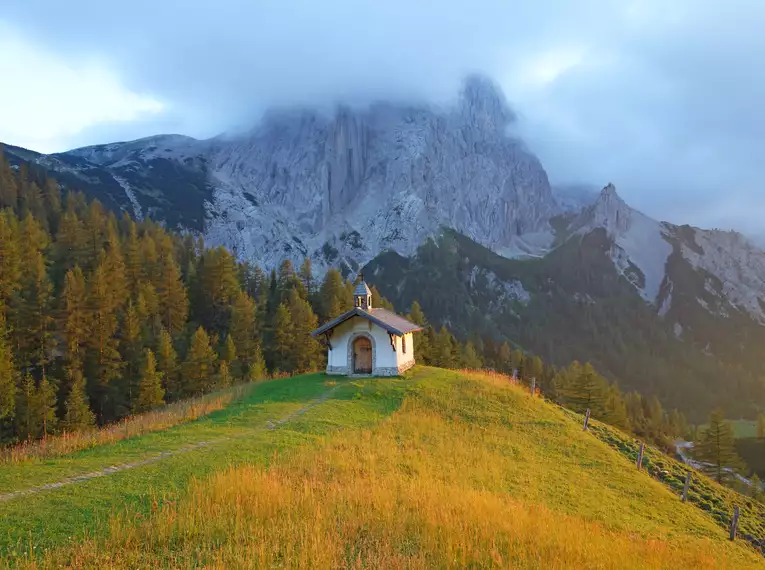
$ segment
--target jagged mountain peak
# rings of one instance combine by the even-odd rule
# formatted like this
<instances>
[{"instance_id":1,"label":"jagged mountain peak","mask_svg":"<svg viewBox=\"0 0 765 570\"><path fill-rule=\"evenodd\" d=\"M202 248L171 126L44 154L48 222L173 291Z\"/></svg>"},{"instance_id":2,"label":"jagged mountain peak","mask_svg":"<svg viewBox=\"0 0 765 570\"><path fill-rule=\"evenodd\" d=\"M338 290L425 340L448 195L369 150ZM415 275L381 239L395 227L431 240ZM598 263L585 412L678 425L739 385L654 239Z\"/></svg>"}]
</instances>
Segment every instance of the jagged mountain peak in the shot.
<instances>
[{"instance_id":1,"label":"jagged mountain peak","mask_svg":"<svg viewBox=\"0 0 765 570\"><path fill-rule=\"evenodd\" d=\"M489 132L496 132L501 131L515 119L515 115L508 103L502 90L492 79L480 74L471 74L464 80L460 99L460 107L463 116L470 125Z\"/></svg>"}]
</instances>

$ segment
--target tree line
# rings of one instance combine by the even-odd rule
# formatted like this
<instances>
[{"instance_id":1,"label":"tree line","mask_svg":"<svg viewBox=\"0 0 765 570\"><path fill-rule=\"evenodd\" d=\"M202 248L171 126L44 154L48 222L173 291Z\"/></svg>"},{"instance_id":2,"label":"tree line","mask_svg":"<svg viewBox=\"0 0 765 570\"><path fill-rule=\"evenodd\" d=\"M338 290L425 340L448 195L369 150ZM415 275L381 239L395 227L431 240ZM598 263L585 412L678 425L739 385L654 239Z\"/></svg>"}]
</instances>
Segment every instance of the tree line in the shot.
<instances>
[{"instance_id":1,"label":"tree line","mask_svg":"<svg viewBox=\"0 0 765 570\"><path fill-rule=\"evenodd\" d=\"M269 274L253 263L239 263L226 249L206 247L202 239L169 231L148 219L137 222L125 213L120 217L76 191L61 191L55 180L23 166L15 171L0 154L0 442L11 442L108 423L173 401L272 374L323 369L326 351L309 333L319 325L351 308L354 283L332 268L318 282L307 258L298 269L287 259ZM575 362L563 369L547 365L538 357L479 336L461 343L446 327L432 327L416 300L406 316L425 329L415 339L418 362L448 368L490 368L513 375L528 383L533 376L547 397L578 411L590 408L594 417L663 445L688 430L683 414L665 412L656 398L647 399L636 393L623 394L588 365ZM395 308L372 286L374 307Z\"/></svg>"}]
</instances>

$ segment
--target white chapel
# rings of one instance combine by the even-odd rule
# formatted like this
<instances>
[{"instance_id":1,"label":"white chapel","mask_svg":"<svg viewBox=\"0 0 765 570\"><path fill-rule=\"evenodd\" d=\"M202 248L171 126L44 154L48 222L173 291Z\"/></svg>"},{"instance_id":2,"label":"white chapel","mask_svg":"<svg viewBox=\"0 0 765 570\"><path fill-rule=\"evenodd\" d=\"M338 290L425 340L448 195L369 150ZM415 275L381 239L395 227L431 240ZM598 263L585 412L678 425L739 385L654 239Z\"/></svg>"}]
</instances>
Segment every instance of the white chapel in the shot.
<instances>
[{"instance_id":1,"label":"white chapel","mask_svg":"<svg viewBox=\"0 0 765 570\"><path fill-rule=\"evenodd\" d=\"M393 312L372 306L372 293L362 277L354 292L354 307L336 318L328 322L311 333L313 337L325 336L328 345L327 374L350 375L397 376L415 365L413 333L422 328Z\"/></svg>"}]
</instances>

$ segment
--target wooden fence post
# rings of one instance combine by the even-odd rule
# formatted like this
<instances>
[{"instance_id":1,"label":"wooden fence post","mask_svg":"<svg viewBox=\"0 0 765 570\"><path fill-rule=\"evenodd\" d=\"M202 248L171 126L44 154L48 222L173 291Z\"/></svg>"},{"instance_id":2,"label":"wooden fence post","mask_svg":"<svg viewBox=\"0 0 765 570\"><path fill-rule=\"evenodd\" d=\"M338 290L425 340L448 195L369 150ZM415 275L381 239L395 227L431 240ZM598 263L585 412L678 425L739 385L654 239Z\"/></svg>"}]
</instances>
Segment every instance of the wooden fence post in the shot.
<instances>
[{"instance_id":1,"label":"wooden fence post","mask_svg":"<svg viewBox=\"0 0 765 570\"><path fill-rule=\"evenodd\" d=\"M532 377L531 380L531 396L533 397L535 394L535 387L536 381L535 377Z\"/></svg>"},{"instance_id":2,"label":"wooden fence post","mask_svg":"<svg viewBox=\"0 0 765 570\"><path fill-rule=\"evenodd\" d=\"M683 493L682 496L682 502L686 502L687 500L688 493L691 480L691 472L689 471L686 475Z\"/></svg>"},{"instance_id":3,"label":"wooden fence post","mask_svg":"<svg viewBox=\"0 0 765 570\"><path fill-rule=\"evenodd\" d=\"M740 514L740 510L739 506L735 506L733 516L731 523L730 534L730 540L733 541L736 539L737 530Z\"/></svg>"},{"instance_id":4,"label":"wooden fence post","mask_svg":"<svg viewBox=\"0 0 765 570\"><path fill-rule=\"evenodd\" d=\"M591 413L591 410L588 408L586 411L584 421L584 431L588 431L588 425Z\"/></svg>"},{"instance_id":5,"label":"wooden fence post","mask_svg":"<svg viewBox=\"0 0 765 570\"><path fill-rule=\"evenodd\" d=\"M636 465L639 471L642 467L643 458L644 454L645 443L641 441L641 443L637 460Z\"/></svg>"}]
</instances>

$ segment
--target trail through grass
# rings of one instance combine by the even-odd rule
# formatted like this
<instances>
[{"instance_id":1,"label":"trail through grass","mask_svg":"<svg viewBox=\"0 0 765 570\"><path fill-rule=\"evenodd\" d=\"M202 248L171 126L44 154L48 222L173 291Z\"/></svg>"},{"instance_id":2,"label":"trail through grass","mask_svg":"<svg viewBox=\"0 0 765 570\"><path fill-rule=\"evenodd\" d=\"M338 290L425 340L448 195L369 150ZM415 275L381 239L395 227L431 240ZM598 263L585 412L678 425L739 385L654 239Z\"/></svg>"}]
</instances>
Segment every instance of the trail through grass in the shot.
<instances>
[{"instance_id":1,"label":"trail through grass","mask_svg":"<svg viewBox=\"0 0 765 570\"><path fill-rule=\"evenodd\" d=\"M183 495L192 477L203 477L228 467L248 463L266 464L291 447L315 441L317 437L342 427L367 425L394 411L403 397L404 381L398 379L353 381L329 379L325 375L314 374L258 384L248 397L226 409L194 422L169 430L90 449L39 463L5 466L0 471L0 492L7 493L47 484L121 464L136 462L204 441L222 440L215 445L201 447L190 453L169 456L160 461L68 486L0 502L0 554L13 559L24 551L44 549L108 531L108 523L113 516L124 513L133 520L149 515L159 502L174 501ZM332 399L297 416L293 415L327 391L332 391ZM288 422L276 425L282 418L291 418Z\"/></svg>"},{"instance_id":2,"label":"trail through grass","mask_svg":"<svg viewBox=\"0 0 765 570\"><path fill-rule=\"evenodd\" d=\"M236 461L184 481L188 488L168 499L167 488L148 492L152 508L138 518L132 510L110 517L104 533L18 561L31 567L116 568L148 567L485 568L762 568L763 559L744 543L730 543L711 517L679 498L579 426L567 413L493 378L420 367L408 380L378 380L340 386L335 398L266 435ZM382 422L398 405L406 389L406 396L397 412ZM268 461L272 448L281 450L278 458ZM341 425L356 429L334 430Z\"/></svg>"}]
</instances>

